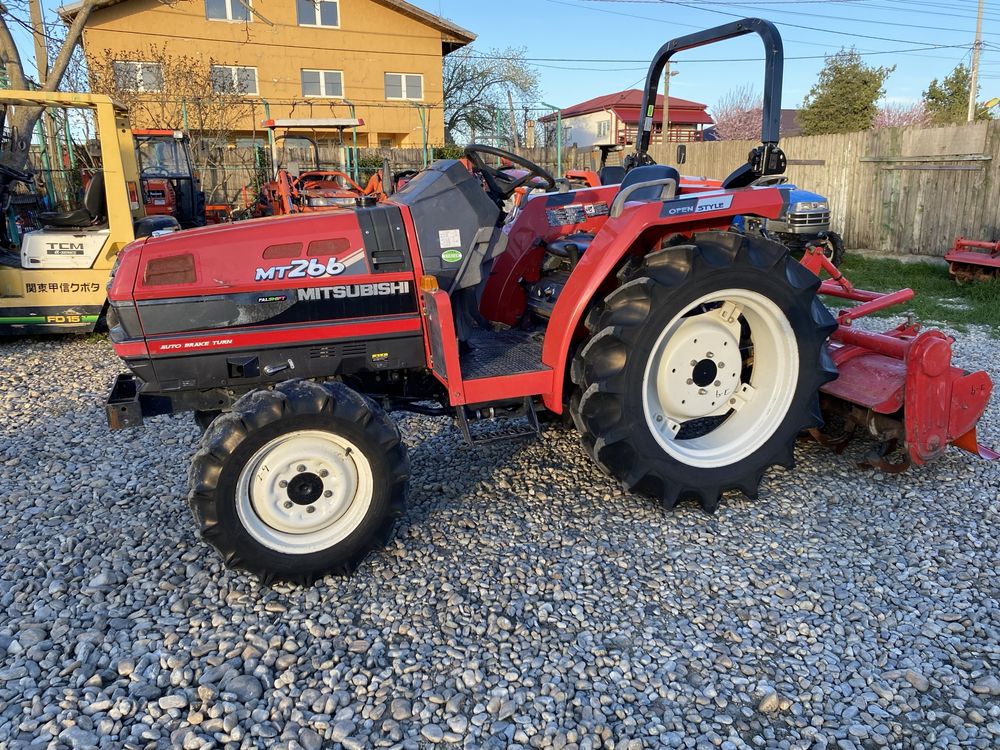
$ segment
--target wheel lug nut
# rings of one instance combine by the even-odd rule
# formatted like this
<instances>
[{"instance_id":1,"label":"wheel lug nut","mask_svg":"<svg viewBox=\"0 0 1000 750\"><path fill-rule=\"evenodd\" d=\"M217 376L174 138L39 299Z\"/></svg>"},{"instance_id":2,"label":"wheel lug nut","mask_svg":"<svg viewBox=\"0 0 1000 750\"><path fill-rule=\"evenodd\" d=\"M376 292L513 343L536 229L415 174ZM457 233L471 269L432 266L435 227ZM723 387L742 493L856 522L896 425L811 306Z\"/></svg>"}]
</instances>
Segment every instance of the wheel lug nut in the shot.
<instances>
[{"instance_id":1,"label":"wheel lug nut","mask_svg":"<svg viewBox=\"0 0 1000 750\"><path fill-rule=\"evenodd\" d=\"M705 395L707 394L707 390L703 388L700 388L698 392L700 396L701 395Z\"/></svg>"},{"instance_id":2,"label":"wheel lug nut","mask_svg":"<svg viewBox=\"0 0 1000 750\"><path fill-rule=\"evenodd\" d=\"M290 502L286 502L285 501L284 506L287 509L291 509L293 505L294 504Z\"/></svg>"},{"instance_id":3,"label":"wheel lug nut","mask_svg":"<svg viewBox=\"0 0 1000 750\"><path fill-rule=\"evenodd\" d=\"M708 359L714 358L714 353L712 352L707 352L706 356L707 356Z\"/></svg>"},{"instance_id":4,"label":"wheel lug nut","mask_svg":"<svg viewBox=\"0 0 1000 750\"><path fill-rule=\"evenodd\" d=\"M691 360L690 365L692 367L698 366L696 365L698 364L697 360Z\"/></svg>"},{"instance_id":5,"label":"wheel lug nut","mask_svg":"<svg viewBox=\"0 0 1000 750\"><path fill-rule=\"evenodd\" d=\"M333 496L333 492L328 490L324 492L324 497L328 498Z\"/></svg>"},{"instance_id":6,"label":"wheel lug nut","mask_svg":"<svg viewBox=\"0 0 1000 750\"><path fill-rule=\"evenodd\" d=\"M306 466L301 464L297 466L297 471L301 473L306 471Z\"/></svg>"},{"instance_id":7,"label":"wheel lug nut","mask_svg":"<svg viewBox=\"0 0 1000 750\"><path fill-rule=\"evenodd\" d=\"M326 478L329 474L328 470L324 469L319 472L319 476L322 478Z\"/></svg>"},{"instance_id":8,"label":"wheel lug nut","mask_svg":"<svg viewBox=\"0 0 1000 750\"><path fill-rule=\"evenodd\" d=\"M714 386L717 387L718 387L721 385L721 381L718 381L718 380L714 382Z\"/></svg>"},{"instance_id":9,"label":"wheel lug nut","mask_svg":"<svg viewBox=\"0 0 1000 750\"><path fill-rule=\"evenodd\" d=\"M692 385L694 381L690 378L689 377L686 381L687 386L688 385Z\"/></svg>"},{"instance_id":10,"label":"wheel lug nut","mask_svg":"<svg viewBox=\"0 0 1000 750\"><path fill-rule=\"evenodd\" d=\"M306 509L307 513L315 513L316 509L314 506L308 506Z\"/></svg>"},{"instance_id":11,"label":"wheel lug nut","mask_svg":"<svg viewBox=\"0 0 1000 750\"><path fill-rule=\"evenodd\" d=\"M717 365L718 369L723 369L725 366L723 362L719 362Z\"/></svg>"},{"instance_id":12,"label":"wheel lug nut","mask_svg":"<svg viewBox=\"0 0 1000 750\"><path fill-rule=\"evenodd\" d=\"M287 488L288 484L288 482L282 479L279 483L279 487L282 488Z\"/></svg>"}]
</instances>

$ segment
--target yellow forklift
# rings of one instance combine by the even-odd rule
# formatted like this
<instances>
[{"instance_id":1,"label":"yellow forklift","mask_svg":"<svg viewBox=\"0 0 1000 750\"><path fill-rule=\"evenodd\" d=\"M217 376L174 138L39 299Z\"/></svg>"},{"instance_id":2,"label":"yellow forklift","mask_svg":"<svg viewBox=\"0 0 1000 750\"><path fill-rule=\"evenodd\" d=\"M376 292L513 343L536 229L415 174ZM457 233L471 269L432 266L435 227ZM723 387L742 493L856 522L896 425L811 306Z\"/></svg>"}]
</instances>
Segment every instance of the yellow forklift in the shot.
<instances>
[{"instance_id":1,"label":"yellow forklift","mask_svg":"<svg viewBox=\"0 0 1000 750\"><path fill-rule=\"evenodd\" d=\"M140 180L134 143L127 110L107 96L94 94L1 90L0 105L8 112L17 107L92 111L98 135L100 166L85 188L80 205L67 211L39 212L35 217L38 229L24 232L17 244L6 231L0 254L0 336L45 333L86 333L95 329L106 307L106 285L119 251L135 238L174 231L181 227L173 216L146 216L141 198ZM33 185L35 175L0 165L0 197L6 215L15 183Z\"/></svg>"}]
</instances>

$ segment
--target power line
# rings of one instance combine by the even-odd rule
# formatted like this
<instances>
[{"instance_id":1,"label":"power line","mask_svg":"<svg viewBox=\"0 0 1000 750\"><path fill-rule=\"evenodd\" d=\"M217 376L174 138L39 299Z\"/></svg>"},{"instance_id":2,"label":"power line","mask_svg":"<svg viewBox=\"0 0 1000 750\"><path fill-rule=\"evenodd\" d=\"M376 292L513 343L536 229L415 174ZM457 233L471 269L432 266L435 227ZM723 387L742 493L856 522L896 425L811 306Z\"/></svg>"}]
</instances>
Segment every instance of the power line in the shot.
<instances>
[{"instance_id":1,"label":"power line","mask_svg":"<svg viewBox=\"0 0 1000 750\"><path fill-rule=\"evenodd\" d=\"M849 37L908 44L925 44L925 42L913 40L862 34L855 32L838 31L831 29L820 29L810 26L780 21L778 25L808 30L814 33L823 33ZM686 2L679 0L655 0L657 4L683 7L689 9L740 19L746 16L742 13L736 13L705 7L705 5ZM645 3L648 0L580 0L581 2L626 4Z\"/></svg>"}]
</instances>

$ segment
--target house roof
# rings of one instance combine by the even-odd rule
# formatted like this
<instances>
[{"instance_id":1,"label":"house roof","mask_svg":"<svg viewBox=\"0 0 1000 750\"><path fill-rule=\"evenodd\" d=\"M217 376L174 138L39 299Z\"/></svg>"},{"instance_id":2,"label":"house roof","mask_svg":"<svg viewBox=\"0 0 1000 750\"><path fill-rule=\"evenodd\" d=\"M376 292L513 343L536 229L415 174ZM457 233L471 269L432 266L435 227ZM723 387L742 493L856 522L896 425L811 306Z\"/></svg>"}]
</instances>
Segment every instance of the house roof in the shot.
<instances>
[{"instance_id":1,"label":"house roof","mask_svg":"<svg viewBox=\"0 0 1000 750\"><path fill-rule=\"evenodd\" d=\"M783 138L802 135L802 127L798 120L799 109L782 109L780 116L780 136Z\"/></svg>"},{"instance_id":2,"label":"house roof","mask_svg":"<svg viewBox=\"0 0 1000 750\"><path fill-rule=\"evenodd\" d=\"M642 104L643 92L638 89L630 89L597 97L561 110L561 117L565 119L597 112L612 111L626 124L638 124ZM671 123L679 124L712 124L714 121L706 111L708 105L670 95L669 99ZM662 94L657 96L654 122L662 125L663 103L664 99ZM544 122L552 121L556 118L554 112L539 119Z\"/></svg>"},{"instance_id":3,"label":"house roof","mask_svg":"<svg viewBox=\"0 0 1000 750\"><path fill-rule=\"evenodd\" d=\"M382 5L386 6L436 29L442 33L449 52L471 43L477 38L475 34L441 17L428 12L404 0L371 0ZM83 4L82 0L58 7L57 12L64 20L71 20ZM97 0L94 5L94 10L110 7L128 0Z\"/></svg>"}]
</instances>

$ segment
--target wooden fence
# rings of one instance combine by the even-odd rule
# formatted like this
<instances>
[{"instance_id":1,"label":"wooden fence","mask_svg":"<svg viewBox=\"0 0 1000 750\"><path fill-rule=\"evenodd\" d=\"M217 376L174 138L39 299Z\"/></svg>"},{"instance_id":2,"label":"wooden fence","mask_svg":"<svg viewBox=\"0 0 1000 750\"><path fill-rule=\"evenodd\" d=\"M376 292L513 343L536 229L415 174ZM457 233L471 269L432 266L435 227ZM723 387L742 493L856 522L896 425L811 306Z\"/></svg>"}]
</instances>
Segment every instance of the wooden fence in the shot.
<instances>
[{"instance_id":1,"label":"wooden fence","mask_svg":"<svg viewBox=\"0 0 1000 750\"><path fill-rule=\"evenodd\" d=\"M1000 121L938 128L905 128L786 139L781 144L789 160L788 176L796 185L828 197L831 205L834 230L842 234L848 247L901 255L943 255L958 235L990 240L1000 239ZM744 162L755 141L685 143L686 160L678 164L678 144L655 145L650 152L659 163L676 165L683 174L722 178ZM243 186L254 182L253 149L233 149L226 154L223 166L202 171L209 202L238 202ZM394 170L422 168L425 156L421 148L360 150L363 180L389 155ZM570 147L562 151L562 170L597 168L600 154L590 149ZM558 153L552 146L519 150L525 157L556 174ZM343 150L333 146L320 146L320 163L325 168L343 168ZM312 151L290 149L283 157L293 169L312 166ZM612 163L620 163L622 154L611 154ZM431 149L433 159L441 153Z\"/></svg>"},{"instance_id":2,"label":"wooden fence","mask_svg":"<svg viewBox=\"0 0 1000 750\"><path fill-rule=\"evenodd\" d=\"M834 230L842 234L848 247L901 255L943 255L958 235L987 240L1000 239L1000 121L938 128L904 128L785 139L781 145L789 160L787 174L793 183L830 199ZM675 165L683 174L724 177L745 161L754 141L685 143L686 161L679 165L677 143L654 147L650 153L659 163Z\"/></svg>"}]
</instances>

